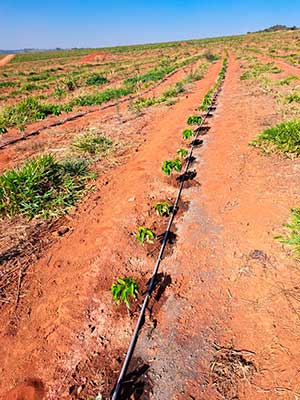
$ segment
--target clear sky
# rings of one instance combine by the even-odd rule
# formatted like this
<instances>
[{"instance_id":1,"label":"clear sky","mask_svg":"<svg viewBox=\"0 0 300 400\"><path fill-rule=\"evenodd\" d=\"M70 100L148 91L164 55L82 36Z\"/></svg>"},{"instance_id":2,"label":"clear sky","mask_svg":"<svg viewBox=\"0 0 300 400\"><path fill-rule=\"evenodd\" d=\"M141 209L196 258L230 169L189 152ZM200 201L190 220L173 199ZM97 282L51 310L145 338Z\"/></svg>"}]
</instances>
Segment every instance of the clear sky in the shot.
<instances>
[{"instance_id":1,"label":"clear sky","mask_svg":"<svg viewBox=\"0 0 300 400\"><path fill-rule=\"evenodd\" d=\"M75 47L98 47L115 45L156 42L236 34L260 29L275 24L300 25L300 0L205 0L131 0L127 1L115 0L13 0L0 0L0 49L36 48Z\"/></svg>"}]
</instances>

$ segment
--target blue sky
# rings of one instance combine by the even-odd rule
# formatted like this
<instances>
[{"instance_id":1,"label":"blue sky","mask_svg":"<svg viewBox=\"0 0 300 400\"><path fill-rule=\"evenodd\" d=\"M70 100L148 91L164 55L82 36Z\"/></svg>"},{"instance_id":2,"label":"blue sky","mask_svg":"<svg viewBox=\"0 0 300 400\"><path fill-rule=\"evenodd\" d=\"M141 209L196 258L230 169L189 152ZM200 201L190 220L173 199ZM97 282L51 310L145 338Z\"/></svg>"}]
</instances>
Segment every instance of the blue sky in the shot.
<instances>
[{"instance_id":1,"label":"blue sky","mask_svg":"<svg viewBox=\"0 0 300 400\"><path fill-rule=\"evenodd\" d=\"M263 28L277 23L289 25L300 25L300 2L296 0L291 1L273 0L207 0L166 0L130 1L110 0L104 1L98 0L0 0L0 49L12 49L28 47L41 48L70 47L97 47L113 45L141 43L198 38L243 33Z\"/></svg>"}]
</instances>

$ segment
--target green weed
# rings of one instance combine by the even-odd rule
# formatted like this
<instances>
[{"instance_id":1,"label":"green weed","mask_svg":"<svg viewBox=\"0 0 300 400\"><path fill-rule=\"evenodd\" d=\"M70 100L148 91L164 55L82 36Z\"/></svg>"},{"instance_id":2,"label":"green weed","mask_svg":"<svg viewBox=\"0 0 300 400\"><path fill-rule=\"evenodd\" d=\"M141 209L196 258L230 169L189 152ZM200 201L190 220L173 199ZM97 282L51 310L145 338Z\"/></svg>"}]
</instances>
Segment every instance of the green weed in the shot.
<instances>
[{"instance_id":1,"label":"green weed","mask_svg":"<svg viewBox=\"0 0 300 400\"><path fill-rule=\"evenodd\" d=\"M291 210L291 212L290 223L286 224L285 226L289 231L289 233L284 236L280 236L276 237L280 242L288 245L292 247L293 251L295 252L297 256L300 256L300 208L295 208Z\"/></svg>"},{"instance_id":2,"label":"green weed","mask_svg":"<svg viewBox=\"0 0 300 400\"><path fill-rule=\"evenodd\" d=\"M40 102L37 98L33 97L29 97L17 103L17 104L5 107L0 115L0 128L4 128L16 126L22 129L26 123L32 122L46 118L49 115L59 115L64 110L64 106L60 105L50 104L45 104Z\"/></svg>"},{"instance_id":3,"label":"green weed","mask_svg":"<svg viewBox=\"0 0 300 400\"><path fill-rule=\"evenodd\" d=\"M103 84L108 83L108 79L105 77L99 74L92 74L91 77L90 75L86 81L86 85L94 85L98 86Z\"/></svg>"},{"instance_id":4,"label":"green weed","mask_svg":"<svg viewBox=\"0 0 300 400\"><path fill-rule=\"evenodd\" d=\"M268 153L276 150L286 154L287 155L293 155L300 156L300 120L293 120L285 122L279 124L260 133L255 140L254 140L249 144L259 148Z\"/></svg>"},{"instance_id":5,"label":"green weed","mask_svg":"<svg viewBox=\"0 0 300 400\"><path fill-rule=\"evenodd\" d=\"M81 151L85 153L89 153L91 155L106 155L113 144L113 141L103 136L98 133L89 132L84 134L78 135L75 139L73 143L74 148Z\"/></svg>"},{"instance_id":6,"label":"green weed","mask_svg":"<svg viewBox=\"0 0 300 400\"><path fill-rule=\"evenodd\" d=\"M86 161L81 159L72 159L59 162L51 155L44 155L28 161L19 168L6 171L0 177L0 214L10 217L17 214L21 214L29 218L40 216L46 218L59 215L63 213L76 203L83 193L88 179L92 178Z\"/></svg>"},{"instance_id":7,"label":"green weed","mask_svg":"<svg viewBox=\"0 0 300 400\"><path fill-rule=\"evenodd\" d=\"M299 103L300 101L300 94L296 92L294 92L290 93L290 94L286 96L286 100L288 103L297 102Z\"/></svg>"}]
</instances>

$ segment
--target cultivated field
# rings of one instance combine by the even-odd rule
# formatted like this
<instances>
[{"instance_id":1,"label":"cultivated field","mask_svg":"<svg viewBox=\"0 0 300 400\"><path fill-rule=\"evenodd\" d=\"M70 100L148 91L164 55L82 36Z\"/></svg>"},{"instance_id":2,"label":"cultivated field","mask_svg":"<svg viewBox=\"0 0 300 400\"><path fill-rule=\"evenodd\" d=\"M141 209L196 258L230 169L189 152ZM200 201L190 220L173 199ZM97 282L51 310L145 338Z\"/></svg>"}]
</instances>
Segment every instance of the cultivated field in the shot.
<instances>
[{"instance_id":1,"label":"cultivated field","mask_svg":"<svg viewBox=\"0 0 300 400\"><path fill-rule=\"evenodd\" d=\"M113 391L117 399L185 400L189 399L264 400L300 398L299 370L300 316L299 262L300 248L300 31L296 30L199 40L98 49L80 49L18 54L2 63L0 70L0 307L2 322L0 329L0 397L4 399L110 399ZM146 295L147 304L135 348L119 392L116 383ZM154 265L160 266L151 282Z\"/></svg>"}]
</instances>

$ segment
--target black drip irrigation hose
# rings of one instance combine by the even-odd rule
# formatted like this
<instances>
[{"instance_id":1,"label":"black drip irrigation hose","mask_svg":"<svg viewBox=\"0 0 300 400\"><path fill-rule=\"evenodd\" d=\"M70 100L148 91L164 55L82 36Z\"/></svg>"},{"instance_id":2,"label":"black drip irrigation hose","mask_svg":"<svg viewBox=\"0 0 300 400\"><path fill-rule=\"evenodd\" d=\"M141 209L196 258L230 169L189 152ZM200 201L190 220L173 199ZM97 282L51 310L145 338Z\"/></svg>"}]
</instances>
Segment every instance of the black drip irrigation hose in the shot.
<instances>
[{"instance_id":1,"label":"black drip irrigation hose","mask_svg":"<svg viewBox=\"0 0 300 400\"><path fill-rule=\"evenodd\" d=\"M141 328L148 303L151 297L158 271L166 245L167 245L171 227L178 207L178 205L183 188L185 179L182 179L179 186L178 191L170 217L157 260L155 264L150 282L149 282L145 297L142 305L138 320L135 327L121 370L112 394L111 400L118 400L124 379L133 355L139 332ZM199 137L201 128L209 115L215 103L215 101L221 90L225 76L222 80L212 96L212 101L207 111L198 127L194 131L195 135L187 158L187 162L183 173L181 176L184 178L187 174L190 165L192 161L192 156L193 150L196 145L196 141Z\"/></svg>"}]
</instances>

